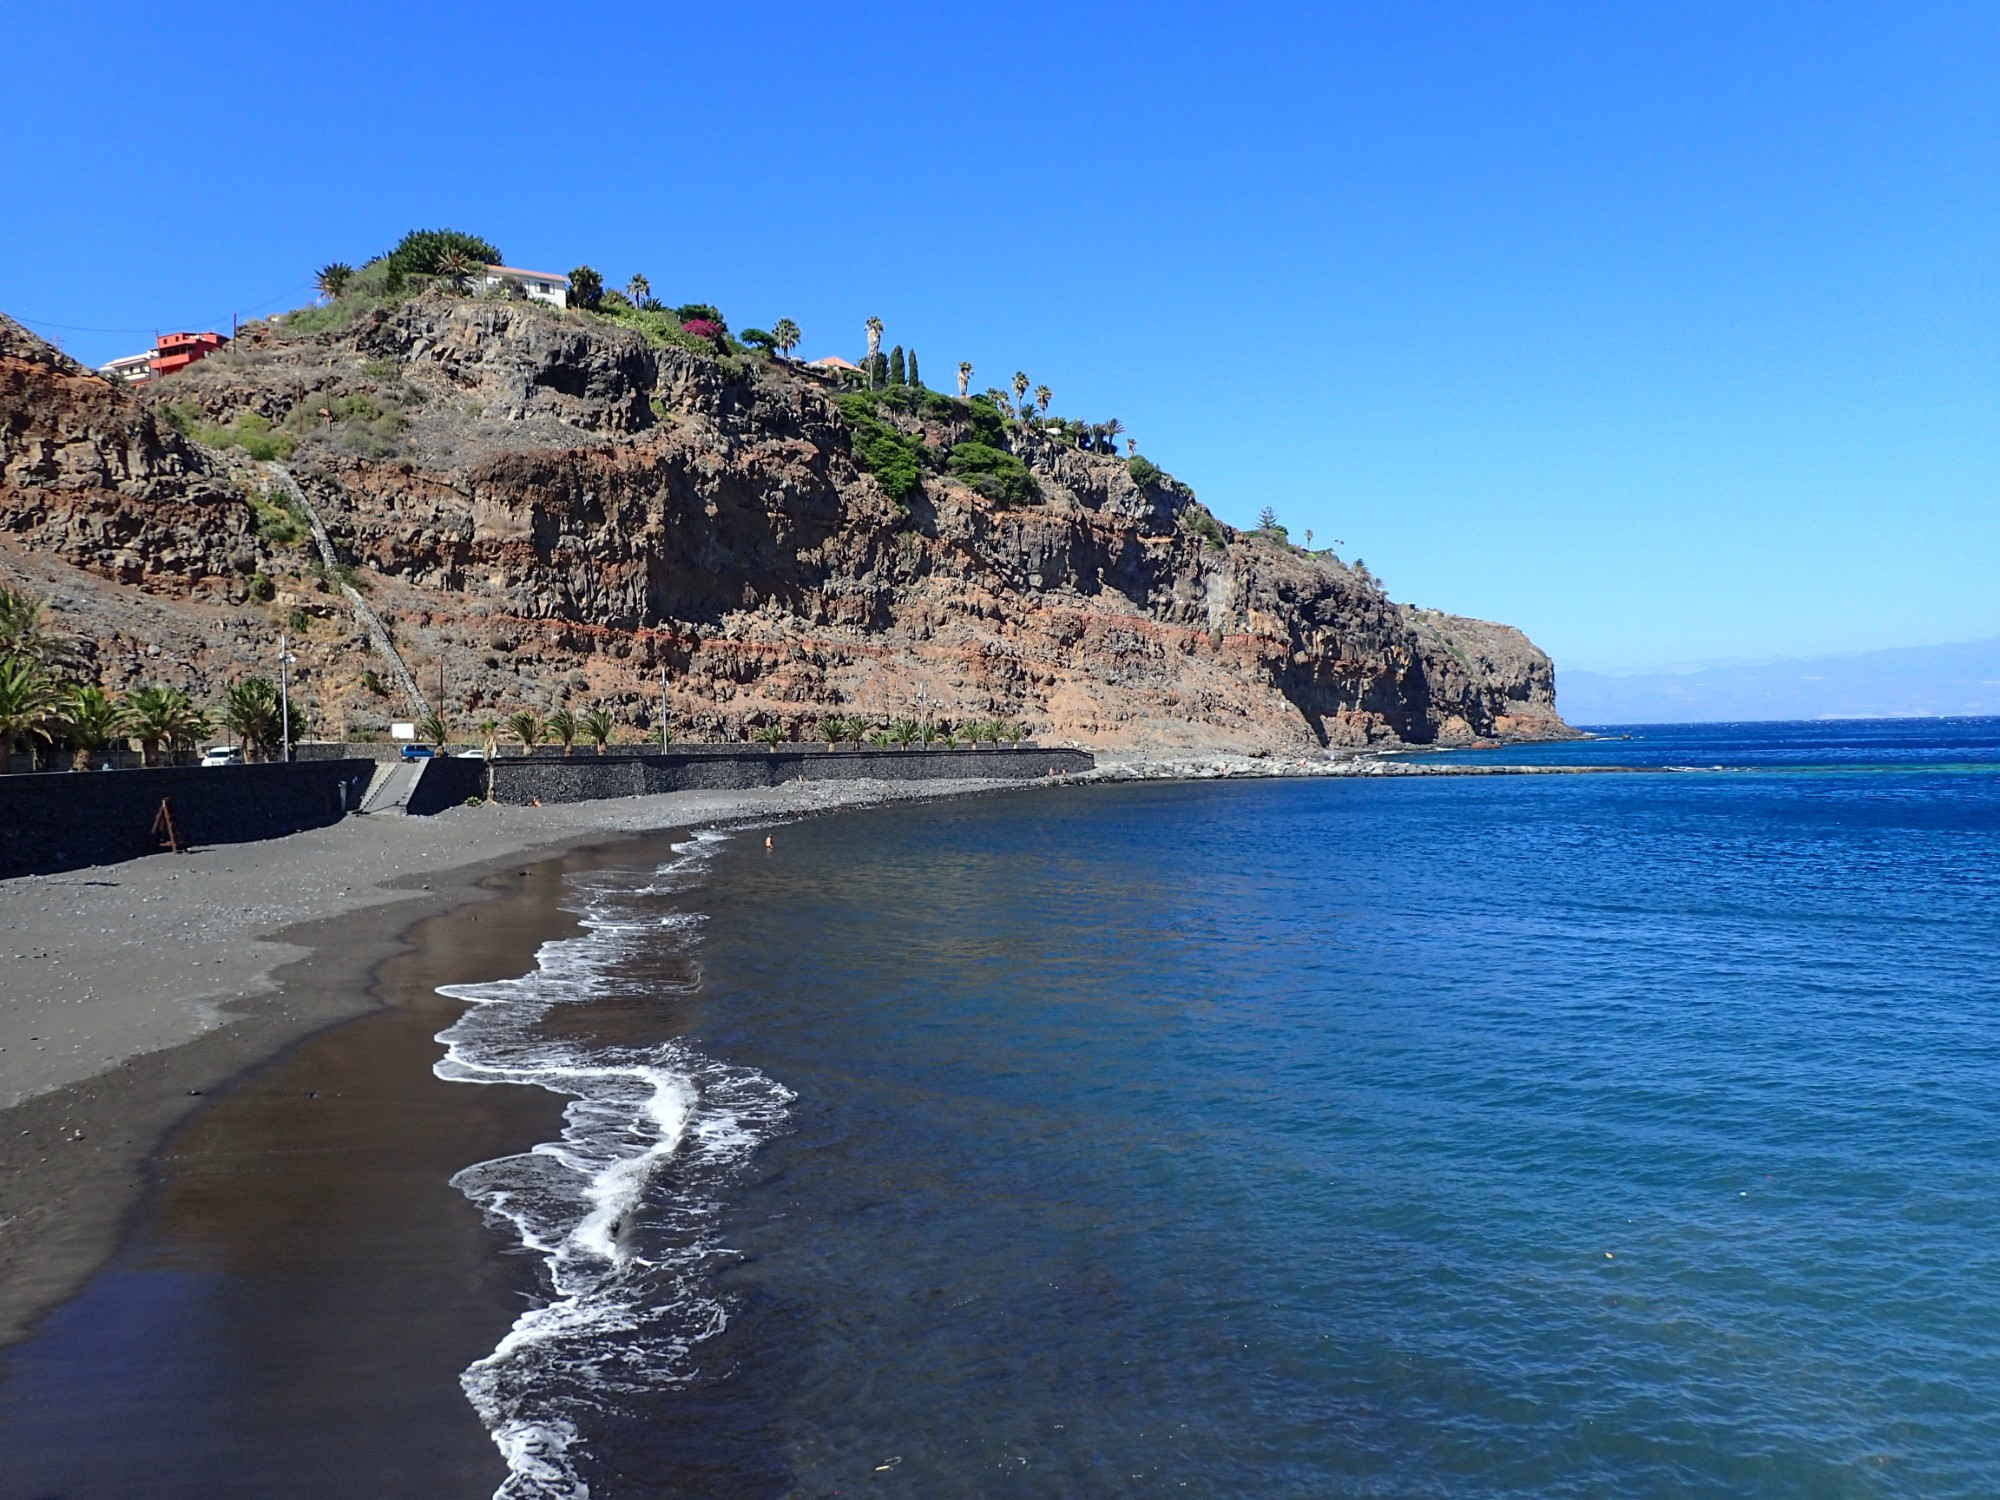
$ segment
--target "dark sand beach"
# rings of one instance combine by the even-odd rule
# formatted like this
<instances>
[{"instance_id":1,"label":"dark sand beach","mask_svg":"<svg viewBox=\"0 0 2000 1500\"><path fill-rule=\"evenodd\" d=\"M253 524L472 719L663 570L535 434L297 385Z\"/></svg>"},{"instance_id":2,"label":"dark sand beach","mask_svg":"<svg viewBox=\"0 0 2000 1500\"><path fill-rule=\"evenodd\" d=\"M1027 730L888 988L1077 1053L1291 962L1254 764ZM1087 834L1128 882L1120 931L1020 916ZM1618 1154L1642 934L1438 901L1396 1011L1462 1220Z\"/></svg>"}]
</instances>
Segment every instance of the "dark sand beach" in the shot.
<instances>
[{"instance_id":1,"label":"dark sand beach","mask_svg":"<svg viewBox=\"0 0 2000 1500\"><path fill-rule=\"evenodd\" d=\"M535 1261L514 1253L448 1179L465 1164L527 1148L559 1130L562 1100L534 1088L468 1089L433 1077L437 1036L464 1008L437 987L507 977L531 966L538 943L575 927L558 903L564 875L592 862L579 852L487 877L496 897L423 918L407 936L408 951L382 964L372 987L377 1010L302 1041L216 1093L151 1163L149 1190L112 1263L0 1363L0 1443L10 1455L6 1492L27 1495L487 1495L506 1477L505 1465L458 1387L459 1372L494 1347L535 1285ZM644 842L619 846L619 859L646 858Z\"/></svg>"}]
</instances>

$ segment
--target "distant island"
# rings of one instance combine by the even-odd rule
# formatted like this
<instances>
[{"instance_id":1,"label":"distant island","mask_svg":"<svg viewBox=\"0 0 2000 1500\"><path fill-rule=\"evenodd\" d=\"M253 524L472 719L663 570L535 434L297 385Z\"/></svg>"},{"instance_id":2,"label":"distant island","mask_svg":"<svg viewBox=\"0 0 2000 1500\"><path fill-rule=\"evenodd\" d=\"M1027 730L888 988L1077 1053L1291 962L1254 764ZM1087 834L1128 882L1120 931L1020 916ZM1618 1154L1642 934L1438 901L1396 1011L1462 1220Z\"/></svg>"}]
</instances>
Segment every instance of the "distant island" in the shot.
<instances>
[{"instance_id":1,"label":"distant island","mask_svg":"<svg viewBox=\"0 0 2000 1500\"><path fill-rule=\"evenodd\" d=\"M2000 639L1977 642L1718 666L1685 672L1617 676L1565 670L1558 675L1565 716L1580 725L2000 715Z\"/></svg>"},{"instance_id":2,"label":"distant island","mask_svg":"<svg viewBox=\"0 0 2000 1500\"><path fill-rule=\"evenodd\" d=\"M73 644L70 677L120 697L165 690L209 706L273 670L281 634L292 654L294 701L318 738L376 739L392 721L425 720L435 738L468 738L527 713L542 723L594 722L611 737L807 740L838 719L851 733L892 734L898 724L998 725L1080 745L1278 753L1564 735L1550 660L1515 629L1392 602L1362 562L1297 544L1270 509L1251 531L1224 525L1115 422L1064 418L1049 387L1020 370L977 390L969 362L921 363L873 317L854 323L854 357L795 358L805 335L789 317L737 332L713 304L659 300L642 274L615 288L588 265L560 274L509 266L488 240L427 229L358 267L329 262L315 304L223 335L191 332L92 372L0 317L0 579ZM922 370L943 367L955 389L931 389Z\"/></svg>"}]
</instances>

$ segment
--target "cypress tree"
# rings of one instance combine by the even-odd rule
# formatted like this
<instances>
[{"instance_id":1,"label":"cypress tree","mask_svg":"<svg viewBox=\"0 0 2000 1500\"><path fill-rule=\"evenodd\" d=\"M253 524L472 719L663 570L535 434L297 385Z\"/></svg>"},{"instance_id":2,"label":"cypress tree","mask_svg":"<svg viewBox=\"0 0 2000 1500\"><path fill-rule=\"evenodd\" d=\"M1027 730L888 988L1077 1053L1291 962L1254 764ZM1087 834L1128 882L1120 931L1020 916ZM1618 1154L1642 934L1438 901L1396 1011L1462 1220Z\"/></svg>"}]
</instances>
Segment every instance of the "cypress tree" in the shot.
<instances>
[{"instance_id":1,"label":"cypress tree","mask_svg":"<svg viewBox=\"0 0 2000 1500\"><path fill-rule=\"evenodd\" d=\"M922 390L922 383L919 372L916 350L912 347L907 355L907 380L910 387Z\"/></svg>"},{"instance_id":2,"label":"cypress tree","mask_svg":"<svg viewBox=\"0 0 2000 1500\"><path fill-rule=\"evenodd\" d=\"M892 349L889 359L888 383L892 386L902 386L906 384L905 354L902 345L896 345Z\"/></svg>"}]
</instances>

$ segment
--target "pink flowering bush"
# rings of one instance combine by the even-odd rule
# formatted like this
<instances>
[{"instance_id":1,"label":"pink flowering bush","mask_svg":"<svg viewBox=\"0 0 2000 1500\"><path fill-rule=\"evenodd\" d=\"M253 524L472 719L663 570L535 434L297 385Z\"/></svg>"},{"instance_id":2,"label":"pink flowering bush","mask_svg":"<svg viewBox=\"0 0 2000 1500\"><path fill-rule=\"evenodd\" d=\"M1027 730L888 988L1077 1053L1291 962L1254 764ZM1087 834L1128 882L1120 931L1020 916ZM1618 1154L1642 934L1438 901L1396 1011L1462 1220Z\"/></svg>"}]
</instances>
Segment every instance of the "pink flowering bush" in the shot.
<instances>
[{"instance_id":1,"label":"pink flowering bush","mask_svg":"<svg viewBox=\"0 0 2000 1500\"><path fill-rule=\"evenodd\" d=\"M696 318L683 323L682 327L684 332L720 346L725 332L722 325L711 320Z\"/></svg>"}]
</instances>

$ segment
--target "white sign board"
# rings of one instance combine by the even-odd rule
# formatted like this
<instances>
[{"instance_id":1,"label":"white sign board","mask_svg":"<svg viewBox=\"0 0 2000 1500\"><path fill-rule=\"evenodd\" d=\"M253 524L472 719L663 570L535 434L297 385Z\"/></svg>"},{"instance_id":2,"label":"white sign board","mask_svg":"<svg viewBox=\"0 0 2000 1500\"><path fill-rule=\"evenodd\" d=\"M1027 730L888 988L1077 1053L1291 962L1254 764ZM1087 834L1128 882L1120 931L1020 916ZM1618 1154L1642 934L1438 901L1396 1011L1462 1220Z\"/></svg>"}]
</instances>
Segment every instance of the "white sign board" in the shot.
<instances>
[{"instance_id":1,"label":"white sign board","mask_svg":"<svg viewBox=\"0 0 2000 1500\"><path fill-rule=\"evenodd\" d=\"M390 731L392 739L400 741L414 741L416 737L416 727L414 723L400 722L390 724Z\"/></svg>"}]
</instances>

